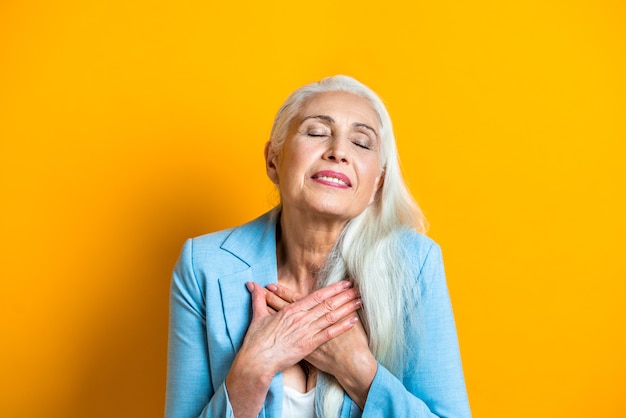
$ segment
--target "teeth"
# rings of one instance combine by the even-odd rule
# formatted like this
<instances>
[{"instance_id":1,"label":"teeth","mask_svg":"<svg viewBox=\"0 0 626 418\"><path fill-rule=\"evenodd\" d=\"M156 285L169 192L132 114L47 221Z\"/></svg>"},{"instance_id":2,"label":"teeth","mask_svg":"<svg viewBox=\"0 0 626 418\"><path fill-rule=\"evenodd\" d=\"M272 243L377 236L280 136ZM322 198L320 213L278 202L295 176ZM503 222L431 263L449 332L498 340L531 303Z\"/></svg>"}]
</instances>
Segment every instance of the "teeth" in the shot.
<instances>
[{"instance_id":1,"label":"teeth","mask_svg":"<svg viewBox=\"0 0 626 418\"><path fill-rule=\"evenodd\" d=\"M342 185L347 186L349 185L345 182L337 178L324 176L319 176L318 179L329 182L331 182Z\"/></svg>"}]
</instances>

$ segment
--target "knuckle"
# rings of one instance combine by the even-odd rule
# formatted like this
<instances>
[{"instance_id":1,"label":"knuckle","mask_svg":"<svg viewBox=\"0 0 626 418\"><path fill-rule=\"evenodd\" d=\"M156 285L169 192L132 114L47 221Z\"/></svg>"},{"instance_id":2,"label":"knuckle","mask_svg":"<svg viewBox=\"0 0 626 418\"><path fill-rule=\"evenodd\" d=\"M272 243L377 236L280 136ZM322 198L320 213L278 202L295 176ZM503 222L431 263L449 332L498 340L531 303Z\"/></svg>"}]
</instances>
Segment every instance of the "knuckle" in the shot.
<instances>
[{"instance_id":1,"label":"knuckle","mask_svg":"<svg viewBox=\"0 0 626 418\"><path fill-rule=\"evenodd\" d=\"M318 304L322 303L324 300L321 294L316 292L312 294L312 297L315 303Z\"/></svg>"},{"instance_id":2,"label":"knuckle","mask_svg":"<svg viewBox=\"0 0 626 418\"><path fill-rule=\"evenodd\" d=\"M323 305L326 310L331 311L335 309L335 304L333 300L331 299L327 299L323 301Z\"/></svg>"},{"instance_id":3,"label":"knuckle","mask_svg":"<svg viewBox=\"0 0 626 418\"><path fill-rule=\"evenodd\" d=\"M287 305L281 309L281 313L282 311L284 315L287 316L294 313L297 309L294 305Z\"/></svg>"},{"instance_id":4,"label":"knuckle","mask_svg":"<svg viewBox=\"0 0 626 418\"><path fill-rule=\"evenodd\" d=\"M325 314L325 317L328 322L332 324L336 322L337 322L337 316L334 311L333 313L332 311Z\"/></svg>"},{"instance_id":5,"label":"knuckle","mask_svg":"<svg viewBox=\"0 0 626 418\"><path fill-rule=\"evenodd\" d=\"M333 338L333 334L331 330L327 328L327 329L324 330L323 334L326 341L328 341L332 339Z\"/></svg>"}]
</instances>

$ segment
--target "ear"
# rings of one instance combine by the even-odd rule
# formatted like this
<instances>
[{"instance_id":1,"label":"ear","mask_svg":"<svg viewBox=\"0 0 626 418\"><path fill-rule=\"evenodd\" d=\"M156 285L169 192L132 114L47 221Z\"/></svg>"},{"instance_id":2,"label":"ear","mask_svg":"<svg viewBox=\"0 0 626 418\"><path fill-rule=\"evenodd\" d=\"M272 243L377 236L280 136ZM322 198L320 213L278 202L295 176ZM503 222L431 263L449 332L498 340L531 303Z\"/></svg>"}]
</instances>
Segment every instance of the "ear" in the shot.
<instances>
[{"instance_id":1,"label":"ear","mask_svg":"<svg viewBox=\"0 0 626 418\"><path fill-rule=\"evenodd\" d=\"M268 176L273 183L277 185L279 184L278 179L278 157L276 153L272 151L269 140L265 145L264 154L266 165L266 171Z\"/></svg>"},{"instance_id":2,"label":"ear","mask_svg":"<svg viewBox=\"0 0 626 418\"><path fill-rule=\"evenodd\" d=\"M375 187L369 202L369 204L371 204L377 200L378 200L379 196L379 195L382 191L382 188L384 183L385 171L383 167L378 177L375 180Z\"/></svg>"}]
</instances>

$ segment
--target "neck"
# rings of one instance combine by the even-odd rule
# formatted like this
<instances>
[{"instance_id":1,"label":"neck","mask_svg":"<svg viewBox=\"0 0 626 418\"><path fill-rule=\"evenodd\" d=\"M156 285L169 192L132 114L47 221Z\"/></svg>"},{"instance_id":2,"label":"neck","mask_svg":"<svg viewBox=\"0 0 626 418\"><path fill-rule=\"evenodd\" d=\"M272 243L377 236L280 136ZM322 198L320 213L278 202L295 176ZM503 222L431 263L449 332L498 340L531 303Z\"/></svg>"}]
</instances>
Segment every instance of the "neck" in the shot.
<instances>
[{"instance_id":1,"label":"neck","mask_svg":"<svg viewBox=\"0 0 626 418\"><path fill-rule=\"evenodd\" d=\"M283 208L280 216L279 229L277 236L277 245L278 279L281 284L292 289L303 295L308 294L315 289L317 282L317 276L346 223L340 222L334 222L326 220L316 220L309 216L302 216Z\"/></svg>"}]
</instances>

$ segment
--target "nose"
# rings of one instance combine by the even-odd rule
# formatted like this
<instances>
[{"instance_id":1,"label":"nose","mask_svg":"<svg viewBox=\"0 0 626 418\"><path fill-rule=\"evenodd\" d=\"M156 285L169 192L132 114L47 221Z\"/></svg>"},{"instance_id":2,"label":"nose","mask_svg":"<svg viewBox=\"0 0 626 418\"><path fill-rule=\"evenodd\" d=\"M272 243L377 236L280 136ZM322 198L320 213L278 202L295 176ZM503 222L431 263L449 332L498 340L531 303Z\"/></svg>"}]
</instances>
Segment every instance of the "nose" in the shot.
<instances>
[{"instance_id":1,"label":"nose","mask_svg":"<svg viewBox=\"0 0 626 418\"><path fill-rule=\"evenodd\" d=\"M323 155L323 159L330 161L341 163L348 163L349 161L347 151L345 150L345 146L344 141L339 139L340 138L336 138L329 142L328 148Z\"/></svg>"}]
</instances>

